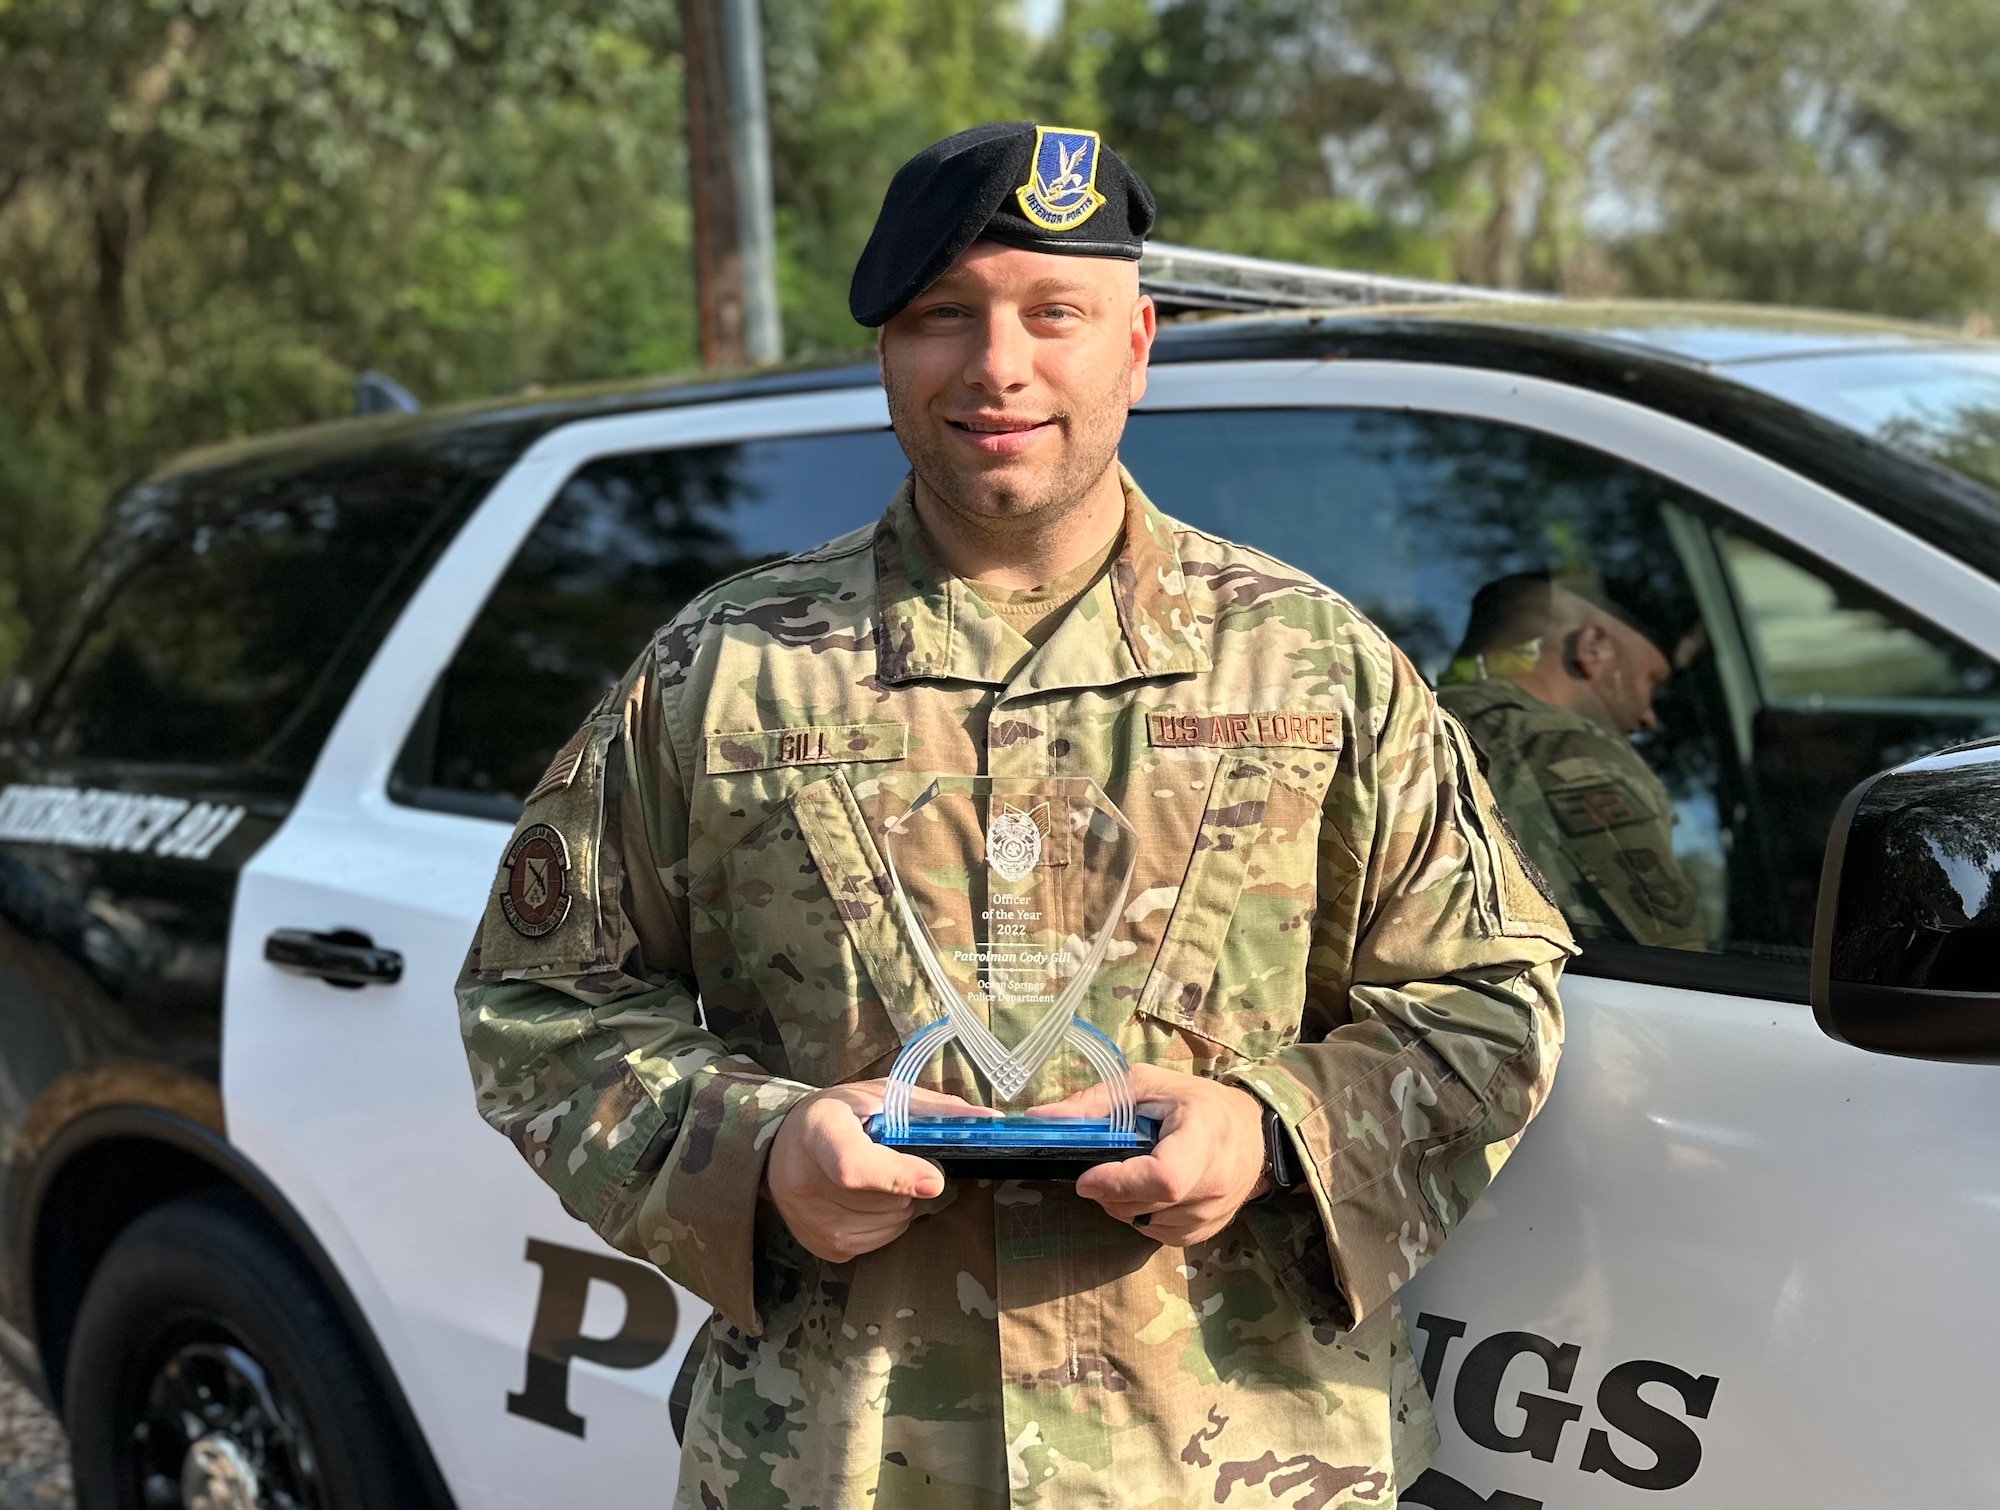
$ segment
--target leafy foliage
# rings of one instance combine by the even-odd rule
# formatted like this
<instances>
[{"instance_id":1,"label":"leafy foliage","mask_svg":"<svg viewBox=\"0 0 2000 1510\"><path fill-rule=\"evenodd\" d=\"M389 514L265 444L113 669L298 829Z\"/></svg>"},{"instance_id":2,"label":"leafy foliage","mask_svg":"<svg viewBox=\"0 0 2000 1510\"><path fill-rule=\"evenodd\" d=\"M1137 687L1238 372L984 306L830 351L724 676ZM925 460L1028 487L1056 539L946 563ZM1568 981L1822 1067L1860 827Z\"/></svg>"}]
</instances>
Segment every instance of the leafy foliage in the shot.
<instances>
[{"instance_id":1,"label":"leafy foliage","mask_svg":"<svg viewBox=\"0 0 2000 1510\"><path fill-rule=\"evenodd\" d=\"M922 144L975 120L1028 117L1101 127L1158 191L1162 237L1285 258L1513 285L1812 303L1980 320L2000 299L1993 217L2000 162L2000 10L1977 0L1069 0L1035 33L1016 0L764 0L787 347L797 353L867 349L844 309L847 279L893 168ZM677 6L652 0L0 0L0 666L7 664L112 486L184 447L347 413L359 369L385 369L428 401L687 366L695 356Z\"/></svg>"},{"instance_id":2,"label":"leafy foliage","mask_svg":"<svg viewBox=\"0 0 2000 1510\"><path fill-rule=\"evenodd\" d=\"M687 363L692 354L675 40L640 7L364 0L19 0L0 4L0 579L14 595L0 604L0 665L8 660L109 488L171 450L349 412L358 369L382 367L431 399Z\"/></svg>"}]
</instances>

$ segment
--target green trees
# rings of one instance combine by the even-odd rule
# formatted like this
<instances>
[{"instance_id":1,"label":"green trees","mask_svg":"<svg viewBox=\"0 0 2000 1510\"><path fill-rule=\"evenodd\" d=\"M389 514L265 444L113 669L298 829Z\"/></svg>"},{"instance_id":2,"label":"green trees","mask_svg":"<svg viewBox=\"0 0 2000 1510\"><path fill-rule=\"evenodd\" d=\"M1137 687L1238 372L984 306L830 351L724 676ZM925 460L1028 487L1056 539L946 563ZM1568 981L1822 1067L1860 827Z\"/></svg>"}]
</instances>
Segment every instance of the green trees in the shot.
<instances>
[{"instance_id":1,"label":"green trees","mask_svg":"<svg viewBox=\"0 0 2000 1510\"><path fill-rule=\"evenodd\" d=\"M1819 303L1948 319L1982 319L2000 297L1993 214L2000 167L2000 10L1982 0L1039 0L764 0L787 342L796 353L867 349L845 312L846 280L893 167L923 142L978 119L1021 117L1100 126L1159 192L1162 237L1281 257L1510 285ZM568 381L685 367L694 357L676 10L667 0L0 0L0 668L111 486L185 446L347 413L359 368L387 370L430 402Z\"/></svg>"},{"instance_id":2,"label":"green trees","mask_svg":"<svg viewBox=\"0 0 2000 1510\"><path fill-rule=\"evenodd\" d=\"M676 58L650 7L396 0L0 0L0 666L5 664L109 488L174 449L349 412L357 369L380 366L432 399L689 361Z\"/></svg>"},{"instance_id":3,"label":"green trees","mask_svg":"<svg viewBox=\"0 0 2000 1510\"><path fill-rule=\"evenodd\" d=\"M1995 189L2000 186L2000 10L1982 0L1741 0L1718 6L1674 48L1673 67L1656 88L1658 118L1650 130L1643 227L1621 240L1620 259L1636 292L1827 305L1931 318L1986 320L2000 298L2000 246L1995 242Z\"/></svg>"},{"instance_id":4,"label":"green trees","mask_svg":"<svg viewBox=\"0 0 2000 1510\"><path fill-rule=\"evenodd\" d=\"M966 125L1026 115L1032 49L1013 5L985 0L766 0L766 45L787 350L803 352L866 348L870 341L846 314L848 280L895 169L920 147Z\"/></svg>"}]
</instances>

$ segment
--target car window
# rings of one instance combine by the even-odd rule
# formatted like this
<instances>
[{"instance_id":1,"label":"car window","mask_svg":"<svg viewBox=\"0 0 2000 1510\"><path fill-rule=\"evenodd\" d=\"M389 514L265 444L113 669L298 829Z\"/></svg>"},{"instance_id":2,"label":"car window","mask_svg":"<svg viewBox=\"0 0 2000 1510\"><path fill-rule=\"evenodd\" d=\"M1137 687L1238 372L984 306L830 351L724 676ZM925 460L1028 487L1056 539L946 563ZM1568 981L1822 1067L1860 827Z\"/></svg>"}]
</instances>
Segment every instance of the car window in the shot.
<instances>
[{"instance_id":1,"label":"car window","mask_svg":"<svg viewBox=\"0 0 2000 1510\"><path fill-rule=\"evenodd\" d=\"M1733 381L1770 393L1904 451L1948 467L1989 489L2000 489L2000 353L1979 347L1930 347L1912 350L1867 350L1731 364L1726 370Z\"/></svg>"},{"instance_id":2,"label":"car window","mask_svg":"<svg viewBox=\"0 0 2000 1510\"><path fill-rule=\"evenodd\" d=\"M1994 664L1844 577L1664 478L1587 447L1485 419L1380 410L1142 412L1132 416L1122 455L1159 506L1196 527L1260 547L1339 589L1397 642L1479 737L1502 805L1599 960L1658 945L1793 968L1808 957L1823 838L1841 798L1864 775L1924 750L2000 728ZM1532 572L1605 606L1654 646L1670 676L1652 703L1657 726L1623 733L1597 704L1573 709L1527 701L1507 656L1459 657L1480 592Z\"/></svg>"},{"instance_id":3,"label":"car window","mask_svg":"<svg viewBox=\"0 0 2000 1510\"><path fill-rule=\"evenodd\" d=\"M257 466L142 484L113 501L102 531L81 565L72 614L24 669L15 696L26 708L10 735L28 740L41 760L230 768L254 784L258 773L296 785L400 603L451 534L451 519L489 487L512 453L490 448L416 445L305 465L287 456Z\"/></svg>"},{"instance_id":4,"label":"car window","mask_svg":"<svg viewBox=\"0 0 2000 1510\"><path fill-rule=\"evenodd\" d=\"M1772 704L1803 703L1814 706L1859 699L1873 704L1931 698L1992 703L1997 693L1992 663L1950 640L1914 625L1873 594L1862 594L1793 561L1741 535L1719 529L1716 541L1745 624L1765 701Z\"/></svg>"},{"instance_id":5,"label":"car window","mask_svg":"<svg viewBox=\"0 0 2000 1510\"><path fill-rule=\"evenodd\" d=\"M1821 848L1837 803L1862 776L1924 750L2000 728L2000 674L1991 662L1857 584L1670 481L1593 449L1509 425L1453 416L1360 409L1135 413L1122 454L1159 506L1194 526L1262 548L1338 588L1390 634L1431 682L1451 682L1475 596L1500 578L1541 571L1596 596L1653 643L1671 673L1652 703L1656 724L1631 733L1557 726L1554 743L1599 740L1581 755L1569 749L1516 783L1510 815L1600 961L1659 946L1792 968L1808 956ZM864 524L878 515L907 468L891 434L883 430L651 452L594 461L566 483L490 598L408 742L395 781L400 800L510 817L555 750L661 623L709 582Z\"/></svg>"},{"instance_id":6,"label":"car window","mask_svg":"<svg viewBox=\"0 0 2000 1510\"><path fill-rule=\"evenodd\" d=\"M499 582L443 677L401 756L392 793L404 802L510 817L560 746L660 628L703 588L751 566L816 545L879 517L908 468L888 430L792 437L636 453L594 460L563 485Z\"/></svg>"}]
</instances>

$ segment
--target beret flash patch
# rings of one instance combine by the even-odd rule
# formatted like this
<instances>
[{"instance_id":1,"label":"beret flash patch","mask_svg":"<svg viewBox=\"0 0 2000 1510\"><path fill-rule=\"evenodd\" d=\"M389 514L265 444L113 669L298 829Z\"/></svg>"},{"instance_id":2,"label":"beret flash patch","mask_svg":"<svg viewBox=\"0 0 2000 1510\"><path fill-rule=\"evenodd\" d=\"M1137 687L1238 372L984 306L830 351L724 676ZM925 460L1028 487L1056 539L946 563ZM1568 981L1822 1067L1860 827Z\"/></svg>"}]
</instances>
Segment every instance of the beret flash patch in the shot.
<instances>
[{"instance_id":1,"label":"beret flash patch","mask_svg":"<svg viewBox=\"0 0 2000 1510\"><path fill-rule=\"evenodd\" d=\"M1068 230L1088 220L1107 200L1096 189L1100 137L1093 131L1037 126L1028 180L1015 191L1024 216L1034 224L1051 231Z\"/></svg>"},{"instance_id":2,"label":"beret flash patch","mask_svg":"<svg viewBox=\"0 0 2000 1510\"><path fill-rule=\"evenodd\" d=\"M500 901L502 913L515 931L529 938L542 937L557 928L567 916L573 901L568 887L569 855L562 835L548 824L536 823L524 828L510 846L503 862L505 882Z\"/></svg>"}]
</instances>

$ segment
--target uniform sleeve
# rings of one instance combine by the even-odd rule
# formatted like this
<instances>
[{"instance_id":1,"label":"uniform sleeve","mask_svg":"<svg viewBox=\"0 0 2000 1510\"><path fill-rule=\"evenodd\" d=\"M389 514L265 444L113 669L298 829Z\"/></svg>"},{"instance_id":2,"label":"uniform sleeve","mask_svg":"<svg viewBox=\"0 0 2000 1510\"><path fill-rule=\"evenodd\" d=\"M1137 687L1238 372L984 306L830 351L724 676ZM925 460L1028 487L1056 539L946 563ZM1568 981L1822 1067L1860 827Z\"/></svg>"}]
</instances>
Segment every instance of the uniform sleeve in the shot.
<instances>
[{"instance_id":1,"label":"uniform sleeve","mask_svg":"<svg viewBox=\"0 0 2000 1510\"><path fill-rule=\"evenodd\" d=\"M1444 714L1407 660L1390 650L1382 673L1356 678L1357 729L1326 800L1320 835L1318 896L1301 1038L1289 1047L1226 1073L1280 1113L1307 1175L1304 1191L1245 1209L1246 1220L1308 1316L1350 1327L1388 1301L1436 1252L1492 1178L1547 1095L1563 1037L1557 978L1573 947L1563 920L1523 865L1457 723Z\"/></svg>"},{"instance_id":2,"label":"uniform sleeve","mask_svg":"<svg viewBox=\"0 0 2000 1510\"><path fill-rule=\"evenodd\" d=\"M704 1029L690 957L687 900L687 803L664 690L650 649L559 755L529 797L458 983L461 1028L481 1113L555 1190L567 1208L620 1250L651 1261L750 1334L759 1330L755 1285L757 1203L769 1142L785 1113L812 1088L775 1077Z\"/></svg>"},{"instance_id":3,"label":"uniform sleeve","mask_svg":"<svg viewBox=\"0 0 2000 1510\"><path fill-rule=\"evenodd\" d=\"M1695 889L1683 872L1672 851L1672 803L1657 777L1627 745L1616 759L1607 758L1601 741L1584 736L1549 733L1528 741L1520 755L1527 771L1514 787L1530 786L1543 811L1534 827L1560 851L1555 862L1577 877L1589 911L1605 917L1618 930L1639 944L1699 950L1707 946Z\"/></svg>"}]
</instances>

